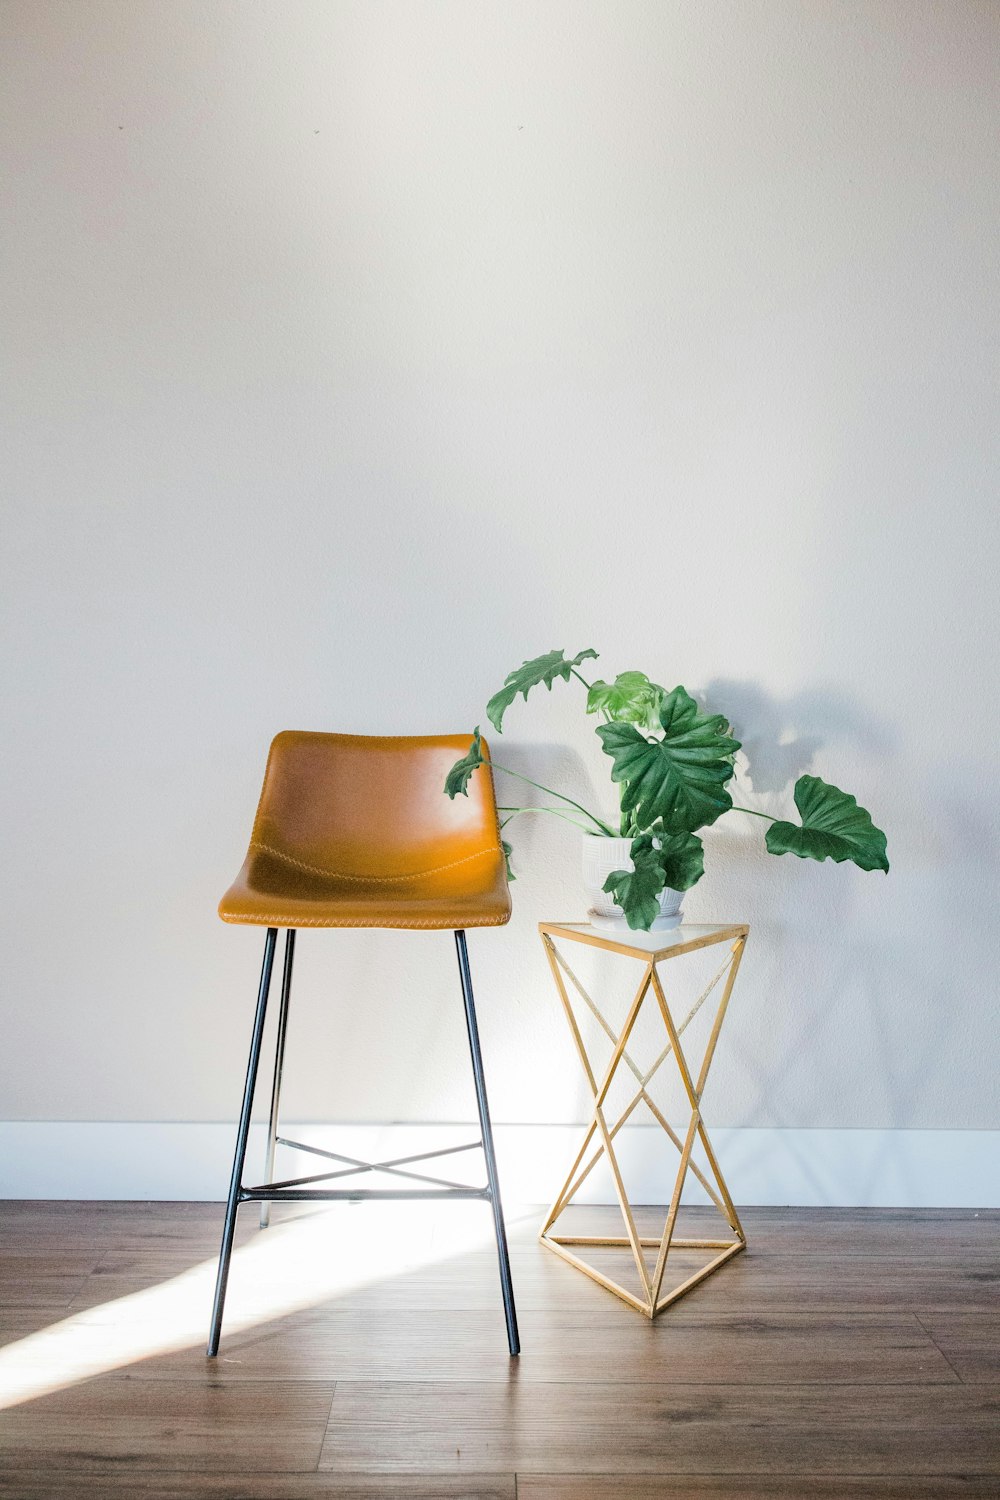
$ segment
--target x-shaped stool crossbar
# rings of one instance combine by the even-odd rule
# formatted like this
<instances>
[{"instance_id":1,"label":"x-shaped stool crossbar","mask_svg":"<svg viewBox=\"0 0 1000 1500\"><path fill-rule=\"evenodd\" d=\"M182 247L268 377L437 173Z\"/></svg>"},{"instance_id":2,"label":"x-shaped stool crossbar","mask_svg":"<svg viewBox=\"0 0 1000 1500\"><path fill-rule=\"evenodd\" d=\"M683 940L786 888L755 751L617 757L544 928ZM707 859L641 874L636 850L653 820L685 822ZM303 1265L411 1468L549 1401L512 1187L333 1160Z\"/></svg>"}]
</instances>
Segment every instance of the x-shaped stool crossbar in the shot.
<instances>
[{"instance_id":1,"label":"x-shaped stool crossbar","mask_svg":"<svg viewBox=\"0 0 1000 1500\"><path fill-rule=\"evenodd\" d=\"M654 934L648 940L653 946L639 946L639 938L612 940L583 925L542 923L540 930L557 988L593 1098L593 1115L579 1150L541 1230L541 1243L651 1319L746 1247L746 1237L701 1117L701 1100L749 930L746 926L680 929L658 941ZM638 1232L613 1144L614 1139L641 1102L645 1105L681 1155L662 1236L644 1239ZM554 938L570 939L643 960L643 975L620 1032L616 1033L556 947ZM551 1229L603 1155L608 1159L628 1237L555 1235ZM731 944L726 959L679 1024L675 1023L657 970L659 962L724 941ZM685 1179L690 1169L732 1231L733 1239L682 1239L674 1234ZM651 1081L669 1056L676 1061L691 1114L684 1139L673 1129L647 1090ZM643 1072L626 1048L650 989L654 993L668 1041L651 1066ZM631 1248L644 1296L640 1298L574 1253L569 1247ZM697 1078L693 1078L679 1038L725 976L725 982ZM612 1057L599 1080L591 1063L564 979L568 980L613 1045ZM665 1295L660 1295L670 1249L716 1250L710 1262ZM639 1087L613 1124L608 1123L604 1103L621 1064L626 1064ZM696 1139L700 1139L714 1184L691 1157ZM651 1274L642 1251L657 1248L656 1266ZM586 1165L581 1167L596 1135L600 1138Z\"/></svg>"}]
</instances>

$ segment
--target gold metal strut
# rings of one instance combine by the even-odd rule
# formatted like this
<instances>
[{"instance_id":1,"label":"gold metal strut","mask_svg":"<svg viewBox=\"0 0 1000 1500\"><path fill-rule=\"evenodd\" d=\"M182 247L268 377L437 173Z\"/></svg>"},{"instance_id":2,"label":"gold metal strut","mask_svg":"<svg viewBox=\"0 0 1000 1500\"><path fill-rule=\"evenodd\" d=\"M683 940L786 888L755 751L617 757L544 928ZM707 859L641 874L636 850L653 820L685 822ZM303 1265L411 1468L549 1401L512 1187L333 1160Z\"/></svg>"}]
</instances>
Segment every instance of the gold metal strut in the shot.
<instances>
[{"instance_id":1,"label":"gold metal strut","mask_svg":"<svg viewBox=\"0 0 1000 1500\"><path fill-rule=\"evenodd\" d=\"M749 931L745 924L701 930L656 949L602 936L586 924L540 923L539 929L562 1005L593 1099L593 1115L567 1176L541 1228L540 1241L552 1251L651 1320L746 1247L746 1237L710 1141L701 1113L701 1101ZM681 1156L662 1234L656 1238L640 1237L615 1150L615 1137L642 1102ZM619 1034L613 1028L556 947L555 939L575 941L642 960L643 973ZM553 1233L553 1227L602 1156L608 1161L627 1237ZM719 943L729 943L727 958L677 1026L675 1022L658 971L659 963ZM687 1171L696 1177L731 1232L727 1238L680 1238L674 1233ZM683 1138L674 1130L648 1092L652 1079L670 1056L675 1060L691 1115ZM650 1068L642 1071L626 1048L649 993L653 994L668 1040ZM643 1295L637 1296L569 1248L631 1249ZM680 1042L681 1035L724 978L724 984L701 1065L695 1080ZM599 1079L593 1068L566 985L567 980L613 1045L612 1058ZM662 1290L670 1250L702 1250L718 1252L705 1265L665 1294ZM639 1087L617 1119L609 1124L605 1111L607 1097L622 1063L633 1073ZM710 1170L706 1174L691 1157L696 1140L700 1140ZM651 1273L642 1251L656 1248L656 1263Z\"/></svg>"}]
</instances>

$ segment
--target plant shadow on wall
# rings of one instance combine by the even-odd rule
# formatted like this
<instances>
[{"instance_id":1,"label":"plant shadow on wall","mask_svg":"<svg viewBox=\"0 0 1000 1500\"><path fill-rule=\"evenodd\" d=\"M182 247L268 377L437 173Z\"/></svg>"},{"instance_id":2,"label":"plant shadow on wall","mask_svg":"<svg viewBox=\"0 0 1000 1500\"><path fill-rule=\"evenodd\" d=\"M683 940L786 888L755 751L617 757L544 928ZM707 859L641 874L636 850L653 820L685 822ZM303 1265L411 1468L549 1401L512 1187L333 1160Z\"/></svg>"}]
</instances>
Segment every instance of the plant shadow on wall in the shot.
<instances>
[{"instance_id":1,"label":"plant shadow on wall","mask_svg":"<svg viewBox=\"0 0 1000 1500\"><path fill-rule=\"evenodd\" d=\"M779 700L757 683L716 677L708 683L703 694L708 704L725 704L740 732L742 754L754 793L785 793L812 765L816 752L832 738L847 739L867 755L886 755L895 748L891 736L855 703L840 692L805 690ZM806 727L788 738L788 726Z\"/></svg>"},{"instance_id":2,"label":"plant shadow on wall","mask_svg":"<svg viewBox=\"0 0 1000 1500\"><path fill-rule=\"evenodd\" d=\"M830 1123L877 1127L885 1132L914 1127L914 1109L934 1108L935 1080L942 1077L942 1053L955 1017L956 998L948 965L929 965L914 947L912 926L923 918L911 895L893 920L857 916L858 884L827 879L817 870L786 871L778 867L772 880L772 909L781 910L791 931L802 985L785 988L786 942L779 926L757 958L761 990L782 1006L767 1026L730 1032L729 1057L742 1070L747 1088L745 1115L763 1126L794 1127L801 1123L802 1096L806 1091ZM730 707L742 741L737 776L744 770L755 794L781 801L823 746L838 743L883 767L899 753L893 731L850 695L828 689L807 689L779 699L757 683L716 678L705 687L706 701ZM939 839L945 848L979 849L984 867L995 855L974 812L976 792L962 799L955 790L964 783L959 768L950 762L946 780L955 801L940 794L907 799L911 831L922 843ZM743 852L731 825L713 832L716 895L742 903L746 893L735 860ZM816 1059L836 1053L847 1036L862 1047L876 1090L857 1089L857 1079L816 1072ZM933 909L944 930L967 922L962 886L946 880L934 892ZM884 1186L888 1171L883 1140L878 1157L858 1157L856 1186L863 1199L869 1176ZM789 1135L786 1148L796 1152L802 1180L813 1180L820 1198L830 1185L815 1178L812 1159ZM896 1170L900 1184L912 1162L902 1145ZM798 1101L781 1107L787 1090L773 1088L772 1079L783 1079ZM899 1028L897 995L906 997L906 1033ZM914 1181L900 1191L920 1202L921 1183ZM942 1122L957 1124L950 1100Z\"/></svg>"},{"instance_id":3,"label":"plant shadow on wall","mask_svg":"<svg viewBox=\"0 0 1000 1500\"><path fill-rule=\"evenodd\" d=\"M699 833L731 810L766 822L765 848L775 856L791 853L802 859L851 861L865 871L889 871L885 836L852 795L814 775L800 774L792 792L800 820L796 823L745 806L732 795L741 796L735 759L741 747L723 713L705 713L682 685L668 691L637 670L620 673L613 682L589 681L582 670L598 653L590 648L569 659L560 649L523 663L488 702L486 714L498 733L515 698L562 681L585 691L584 713L599 716L596 731L619 793L620 816L614 825L579 801L489 755L476 727L468 753L453 766L443 789L449 797L467 793L469 779L487 760L502 777L499 805L504 830L525 813L546 812L573 826L584 836L584 865L599 872L589 891L596 914L608 924L646 931L677 924L682 894L696 884L704 873L704 848ZM526 783L549 799L543 806L515 800L517 785ZM812 747L807 742L798 749L811 759ZM509 862L512 849L506 838L503 846Z\"/></svg>"},{"instance_id":4,"label":"plant shadow on wall","mask_svg":"<svg viewBox=\"0 0 1000 1500\"><path fill-rule=\"evenodd\" d=\"M794 1127L801 1123L801 1102L782 1108L783 1091L772 1086L775 1078L789 1083L800 1072L812 1097L816 1086L815 1059L836 1044L837 1034L866 1028L882 1062L877 1072L888 1086L874 1103L877 1110L889 1109L888 1126L904 1124L892 1101L909 1102L913 1087L931 1064L936 1046L933 1036L911 1037L905 1057L893 1054L884 1002L907 959L906 947L893 951L882 928L874 939L851 922L858 887L851 882L828 880L817 870L777 868L771 877L772 907L784 913L788 922L770 923L770 940L757 959L761 989L779 1008L742 1037L738 1028L730 1034L730 1058L743 1072L747 1093L744 1104L745 1118L763 1126ZM851 696L828 689L806 689L780 699L753 681L715 678L704 689L708 703L725 703L739 729L742 747L737 759L737 777L776 806L788 798L797 779L811 768L816 753L832 742L847 742L855 753L882 761L897 752L896 740L886 727ZM713 832L716 895L742 905L747 897L743 878L734 872L746 842L731 825ZM787 958L785 926L793 928L796 962L806 984L787 990L784 981ZM788 1137L786 1149L797 1153L802 1180L812 1180L820 1199L827 1185L814 1178L812 1160ZM831 1110L830 1124L844 1118L844 1093L838 1088L836 1101L817 1100ZM830 943L830 933L843 934L845 941ZM850 1123L867 1123L854 1112ZM861 1101L852 1100L847 1111L855 1110Z\"/></svg>"}]
</instances>

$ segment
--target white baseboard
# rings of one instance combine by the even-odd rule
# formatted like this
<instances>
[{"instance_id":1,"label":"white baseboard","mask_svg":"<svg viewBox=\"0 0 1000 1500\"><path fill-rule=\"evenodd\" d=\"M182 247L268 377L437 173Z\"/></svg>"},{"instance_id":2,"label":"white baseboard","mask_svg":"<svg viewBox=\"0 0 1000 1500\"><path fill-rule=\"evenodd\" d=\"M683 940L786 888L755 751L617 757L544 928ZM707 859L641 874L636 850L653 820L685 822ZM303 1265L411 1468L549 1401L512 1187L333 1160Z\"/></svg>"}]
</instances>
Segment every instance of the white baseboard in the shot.
<instances>
[{"instance_id":1,"label":"white baseboard","mask_svg":"<svg viewBox=\"0 0 1000 1500\"><path fill-rule=\"evenodd\" d=\"M713 1145L736 1205L887 1207L1000 1207L1000 1131L926 1130L717 1128L711 1132ZM236 1128L231 1123L0 1122L0 1198L221 1200L227 1190ZM499 1125L495 1130L502 1188L510 1203L548 1203L558 1190L582 1136L581 1126ZM285 1125L282 1133L365 1160L388 1159L475 1139L475 1126L391 1125ZM625 1127L618 1138L624 1175L632 1201L658 1203L668 1198L676 1161L657 1126ZM478 1181L483 1175L478 1151L426 1166L428 1172ZM252 1127L246 1182L259 1182L264 1149L264 1126ZM286 1153L278 1170L296 1176L324 1169L319 1159ZM596 1169L579 1201L612 1202L610 1180ZM690 1175L684 1201L707 1201Z\"/></svg>"}]
</instances>

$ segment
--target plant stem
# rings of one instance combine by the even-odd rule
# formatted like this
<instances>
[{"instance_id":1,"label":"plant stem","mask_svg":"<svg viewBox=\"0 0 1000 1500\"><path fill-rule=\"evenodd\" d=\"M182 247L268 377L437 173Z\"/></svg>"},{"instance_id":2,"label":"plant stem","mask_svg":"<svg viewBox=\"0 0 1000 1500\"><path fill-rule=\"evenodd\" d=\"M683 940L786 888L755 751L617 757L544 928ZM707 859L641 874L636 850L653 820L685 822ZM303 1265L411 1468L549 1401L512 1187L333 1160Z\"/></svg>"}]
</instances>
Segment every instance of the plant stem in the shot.
<instances>
[{"instance_id":1,"label":"plant stem","mask_svg":"<svg viewBox=\"0 0 1000 1500\"><path fill-rule=\"evenodd\" d=\"M614 831L605 823L596 817L580 804L562 794L535 781L519 772L498 765L495 761L491 761L492 768L521 780L575 808L600 829L601 833L607 836L614 837Z\"/></svg>"},{"instance_id":2,"label":"plant stem","mask_svg":"<svg viewBox=\"0 0 1000 1500\"><path fill-rule=\"evenodd\" d=\"M753 816L763 818L773 823L779 821L778 819L766 814L747 808L738 806L734 804L732 810L741 811Z\"/></svg>"},{"instance_id":3,"label":"plant stem","mask_svg":"<svg viewBox=\"0 0 1000 1500\"><path fill-rule=\"evenodd\" d=\"M572 669L572 675L576 677L590 692L592 685L588 683L576 669Z\"/></svg>"},{"instance_id":4,"label":"plant stem","mask_svg":"<svg viewBox=\"0 0 1000 1500\"><path fill-rule=\"evenodd\" d=\"M512 807L498 806L498 811L510 814L510 816L502 820L501 828L506 827L513 817L525 813L549 813L570 823L585 833L589 833L589 829L568 814L558 809L541 806L521 807Z\"/></svg>"}]
</instances>

